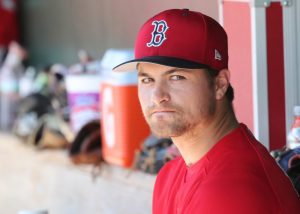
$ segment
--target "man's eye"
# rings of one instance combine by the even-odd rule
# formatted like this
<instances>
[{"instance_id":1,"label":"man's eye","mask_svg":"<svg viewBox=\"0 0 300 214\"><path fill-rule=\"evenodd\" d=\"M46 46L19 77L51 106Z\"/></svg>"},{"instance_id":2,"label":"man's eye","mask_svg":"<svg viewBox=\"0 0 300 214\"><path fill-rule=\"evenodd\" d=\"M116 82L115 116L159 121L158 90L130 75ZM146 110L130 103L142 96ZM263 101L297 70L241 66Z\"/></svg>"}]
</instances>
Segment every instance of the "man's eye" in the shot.
<instances>
[{"instance_id":1,"label":"man's eye","mask_svg":"<svg viewBox=\"0 0 300 214\"><path fill-rule=\"evenodd\" d=\"M178 75L173 75L169 78L172 80L181 80L186 79L184 76Z\"/></svg>"},{"instance_id":2,"label":"man's eye","mask_svg":"<svg viewBox=\"0 0 300 214\"><path fill-rule=\"evenodd\" d=\"M151 78L142 78L140 81L145 84L153 82L153 79Z\"/></svg>"}]
</instances>

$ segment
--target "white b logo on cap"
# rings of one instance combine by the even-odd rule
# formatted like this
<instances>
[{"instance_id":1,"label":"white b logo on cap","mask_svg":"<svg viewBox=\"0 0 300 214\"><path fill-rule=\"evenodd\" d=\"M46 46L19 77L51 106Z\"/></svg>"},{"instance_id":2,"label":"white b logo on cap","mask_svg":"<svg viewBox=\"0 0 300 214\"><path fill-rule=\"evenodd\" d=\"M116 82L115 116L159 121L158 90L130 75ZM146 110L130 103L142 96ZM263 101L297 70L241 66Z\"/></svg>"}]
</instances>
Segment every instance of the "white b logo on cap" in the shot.
<instances>
[{"instance_id":1,"label":"white b logo on cap","mask_svg":"<svg viewBox=\"0 0 300 214\"><path fill-rule=\"evenodd\" d=\"M152 24L153 25L155 26L154 29L151 34L152 34L151 42L147 43L147 47L151 47L152 46L156 47L160 46L163 42L164 41L167 39L165 34L168 28L166 21L163 20L159 21L153 21Z\"/></svg>"}]
</instances>

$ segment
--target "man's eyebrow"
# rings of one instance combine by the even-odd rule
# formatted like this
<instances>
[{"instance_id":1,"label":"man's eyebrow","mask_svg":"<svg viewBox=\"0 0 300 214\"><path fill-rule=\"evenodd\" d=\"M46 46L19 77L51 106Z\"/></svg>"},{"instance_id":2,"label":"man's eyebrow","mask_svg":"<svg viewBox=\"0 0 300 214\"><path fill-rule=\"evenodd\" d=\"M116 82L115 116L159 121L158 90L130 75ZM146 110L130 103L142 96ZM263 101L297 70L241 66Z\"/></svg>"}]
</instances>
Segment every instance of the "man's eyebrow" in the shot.
<instances>
[{"instance_id":1,"label":"man's eyebrow","mask_svg":"<svg viewBox=\"0 0 300 214\"><path fill-rule=\"evenodd\" d=\"M169 75L177 72L186 73L186 74L191 73L191 69L179 68L173 68L169 70L168 70L163 74L165 75Z\"/></svg>"},{"instance_id":2,"label":"man's eyebrow","mask_svg":"<svg viewBox=\"0 0 300 214\"><path fill-rule=\"evenodd\" d=\"M188 70L181 68L173 68L171 69L166 71L164 74L171 74L177 72L190 72Z\"/></svg>"},{"instance_id":3,"label":"man's eyebrow","mask_svg":"<svg viewBox=\"0 0 300 214\"><path fill-rule=\"evenodd\" d=\"M138 77L149 77L149 73L148 75L147 73L142 71L138 71Z\"/></svg>"},{"instance_id":4,"label":"man's eyebrow","mask_svg":"<svg viewBox=\"0 0 300 214\"><path fill-rule=\"evenodd\" d=\"M190 72L189 70L181 68L172 68L168 70L163 73L163 75L167 75L177 72ZM147 77L151 76L149 74L145 72L140 68L138 71L138 76L141 77Z\"/></svg>"}]
</instances>

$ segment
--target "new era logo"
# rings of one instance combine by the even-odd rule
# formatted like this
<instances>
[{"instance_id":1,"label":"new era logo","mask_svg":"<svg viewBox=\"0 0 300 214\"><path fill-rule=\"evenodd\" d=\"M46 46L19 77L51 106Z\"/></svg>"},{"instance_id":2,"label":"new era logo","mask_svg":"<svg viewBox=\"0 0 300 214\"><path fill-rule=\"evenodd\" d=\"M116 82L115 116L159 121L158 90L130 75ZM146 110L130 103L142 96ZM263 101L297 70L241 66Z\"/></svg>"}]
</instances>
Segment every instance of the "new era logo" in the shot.
<instances>
[{"instance_id":1,"label":"new era logo","mask_svg":"<svg viewBox=\"0 0 300 214\"><path fill-rule=\"evenodd\" d=\"M216 60L220 60L221 62L222 58L222 57L219 51L215 49L215 58Z\"/></svg>"}]
</instances>

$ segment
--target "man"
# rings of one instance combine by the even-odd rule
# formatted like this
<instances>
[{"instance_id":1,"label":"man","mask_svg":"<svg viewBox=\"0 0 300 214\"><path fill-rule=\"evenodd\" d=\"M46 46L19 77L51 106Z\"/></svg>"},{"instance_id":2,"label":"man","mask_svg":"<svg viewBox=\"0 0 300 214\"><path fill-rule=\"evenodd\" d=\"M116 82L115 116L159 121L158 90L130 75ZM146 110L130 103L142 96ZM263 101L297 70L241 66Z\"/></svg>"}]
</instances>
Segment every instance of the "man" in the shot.
<instances>
[{"instance_id":1,"label":"man","mask_svg":"<svg viewBox=\"0 0 300 214\"><path fill-rule=\"evenodd\" d=\"M158 214L188 213L217 214L223 213L230 214L264 214L269 213L300 214L300 201L290 181L266 150L253 136L245 124L238 123L232 107L233 93L229 80L227 41L227 36L223 28L213 19L201 13L187 10L172 9L162 12L147 21L140 30L135 45L135 58L114 68L118 71L138 69L138 82L139 98L144 115L153 132L157 135L163 137L170 137L179 150L182 156L166 164L159 173L156 181L153 198L153 213Z\"/></svg>"}]
</instances>

